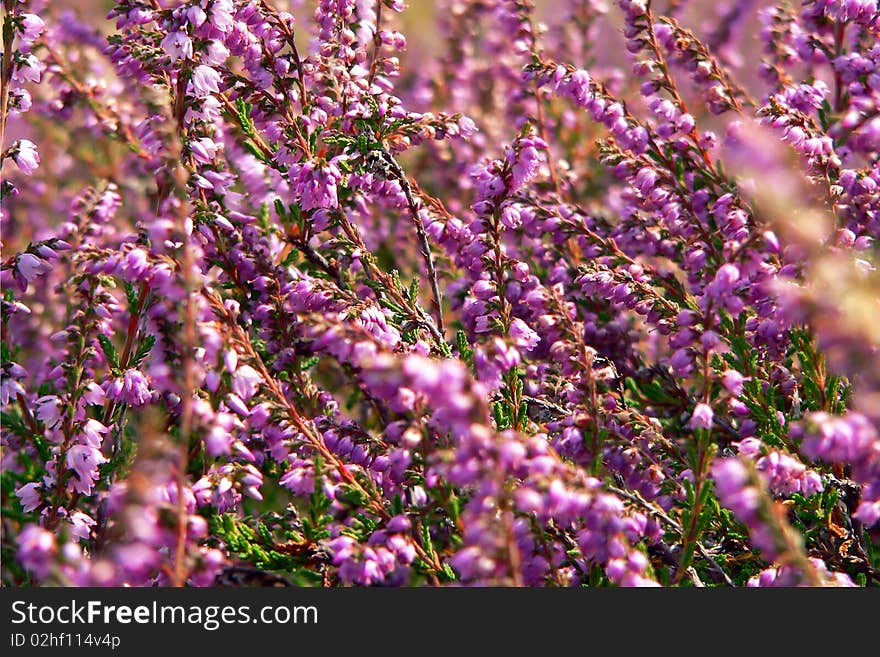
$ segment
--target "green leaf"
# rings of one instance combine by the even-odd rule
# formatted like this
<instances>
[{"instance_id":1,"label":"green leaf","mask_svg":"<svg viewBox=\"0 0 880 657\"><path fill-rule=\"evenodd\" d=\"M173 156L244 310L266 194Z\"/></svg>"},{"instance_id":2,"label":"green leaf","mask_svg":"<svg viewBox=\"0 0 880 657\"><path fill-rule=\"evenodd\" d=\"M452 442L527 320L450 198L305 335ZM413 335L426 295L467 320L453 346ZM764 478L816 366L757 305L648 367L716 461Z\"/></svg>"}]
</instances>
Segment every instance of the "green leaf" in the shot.
<instances>
[{"instance_id":1,"label":"green leaf","mask_svg":"<svg viewBox=\"0 0 880 657\"><path fill-rule=\"evenodd\" d=\"M380 113L380 109L377 101L375 97L371 95L366 96L366 101L370 108L373 117L378 117Z\"/></svg>"},{"instance_id":2,"label":"green leaf","mask_svg":"<svg viewBox=\"0 0 880 657\"><path fill-rule=\"evenodd\" d=\"M114 369L120 369L119 357L115 347L107 336L102 334L98 334L97 339L108 362Z\"/></svg>"},{"instance_id":3,"label":"green leaf","mask_svg":"<svg viewBox=\"0 0 880 657\"><path fill-rule=\"evenodd\" d=\"M9 413L4 412L0 412L0 423L2 423L3 427L19 435L24 436L28 436L31 432L30 428L26 426L22 420L18 417Z\"/></svg>"},{"instance_id":4,"label":"green leaf","mask_svg":"<svg viewBox=\"0 0 880 657\"><path fill-rule=\"evenodd\" d=\"M157 338L153 335L147 335L141 342L129 367L138 367L150 352L155 344Z\"/></svg>"},{"instance_id":5,"label":"green leaf","mask_svg":"<svg viewBox=\"0 0 880 657\"><path fill-rule=\"evenodd\" d=\"M499 430L504 430L510 428L511 425L507 402L497 401L492 404L492 409L493 415L496 425Z\"/></svg>"},{"instance_id":6,"label":"green leaf","mask_svg":"<svg viewBox=\"0 0 880 657\"><path fill-rule=\"evenodd\" d=\"M262 151L258 148L254 142L249 139L243 140L243 145L247 151L259 160L265 163L270 163L266 157Z\"/></svg>"},{"instance_id":7,"label":"green leaf","mask_svg":"<svg viewBox=\"0 0 880 657\"><path fill-rule=\"evenodd\" d=\"M337 133L329 133L321 136L322 141L330 145L339 145L347 148L356 145L357 141L349 136Z\"/></svg>"},{"instance_id":8,"label":"green leaf","mask_svg":"<svg viewBox=\"0 0 880 657\"><path fill-rule=\"evenodd\" d=\"M422 541L426 550L430 556L433 556L435 552L433 544L430 533L429 527L427 523L422 523L421 528L421 533Z\"/></svg>"},{"instance_id":9,"label":"green leaf","mask_svg":"<svg viewBox=\"0 0 880 657\"><path fill-rule=\"evenodd\" d=\"M252 106L241 98L237 98L236 101L237 118L240 126L245 135L252 138L256 133L255 126L251 116L251 112Z\"/></svg>"},{"instance_id":10,"label":"green leaf","mask_svg":"<svg viewBox=\"0 0 880 657\"><path fill-rule=\"evenodd\" d=\"M283 220L287 217L287 212L285 208L283 203L279 197L274 200L274 205L277 215Z\"/></svg>"},{"instance_id":11,"label":"green leaf","mask_svg":"<svg viewBox=\"0 0 880 657\"><path fill-rule=\"evenodd\" d=\"M124 284L127 300L128 302L129 312L133 314L137 312L138 308L138 299L139 295L133 284L125 280Z\"/></svg>"},{"instance_id":12,"label":"green leaf","mask_svg":"<svg viewBox=\"0 0 880 657\"><path fill-rule=\"evenodd\" d=\"M456 339L457 347L462 359L463 360L469 363L472 359L474 352L470 346L465 331L463 330L458 330L456 334Z\"/></svg>"},{"instance_id":13,"label":"green leaf","mask_svg":"<svg viewBox=\"0 0 880 657\"><path fill-rule=\"evenodd\" d=\"M367 497L363 490L355 486L344 484L337 489L335 496L338 501L344 502L355 508L363 508L368 502Z\"/></svg>"},{"instance_id":14,"label":"green leaf","mask_svg":"<svg viewBox=\"0 0 880 657\"><path fill-rule=\"evenodd\" d=\"M528 407L527 403L523 402L519 406L516 422L516 427L521 427L525 426L527 418L527 411Z\"/></svg>"},{"instance_id":15,"label":"green leaf","mask_svg":"<svg viewBox=\"0 0 880 657\"><path fill-rule=\"evenodd\" d=\"M315 366L320 362L320 358L317 356L310 356L312 357L302 358L300 362L300 369L304 371L310 369Z\"/></svg>"}]
</instances>

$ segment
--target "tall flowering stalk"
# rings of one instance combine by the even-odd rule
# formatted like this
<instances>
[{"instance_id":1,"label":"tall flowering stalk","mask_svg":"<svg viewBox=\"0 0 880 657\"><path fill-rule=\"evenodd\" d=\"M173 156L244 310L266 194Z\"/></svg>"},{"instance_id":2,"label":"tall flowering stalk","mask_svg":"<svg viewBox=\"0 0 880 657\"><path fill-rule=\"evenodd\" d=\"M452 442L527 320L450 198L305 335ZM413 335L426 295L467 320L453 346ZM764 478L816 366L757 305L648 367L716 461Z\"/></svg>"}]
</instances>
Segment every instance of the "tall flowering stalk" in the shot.
<instances>
[{"instance_id":1,"label":"tall flowering stalk","mask_svg":"<svg viewBox=\"0 0 880 657\"><path fill-rule=\"evenodd\" d=\"M381 0L122 0L103 16L89 3L3 1L0 131L2 214L2 576L5 584L212 586L241 580L308 585L720 586L873 585L880 583L880 462L877 239L880 234L880 26L875 2L745 2L690 11L645 0L566 0L551 12L527 0L446 0L434 4L432 45L409 28L428 4ZM745 36L757 25L759 48Z\"/></svg>"}]
</instances>

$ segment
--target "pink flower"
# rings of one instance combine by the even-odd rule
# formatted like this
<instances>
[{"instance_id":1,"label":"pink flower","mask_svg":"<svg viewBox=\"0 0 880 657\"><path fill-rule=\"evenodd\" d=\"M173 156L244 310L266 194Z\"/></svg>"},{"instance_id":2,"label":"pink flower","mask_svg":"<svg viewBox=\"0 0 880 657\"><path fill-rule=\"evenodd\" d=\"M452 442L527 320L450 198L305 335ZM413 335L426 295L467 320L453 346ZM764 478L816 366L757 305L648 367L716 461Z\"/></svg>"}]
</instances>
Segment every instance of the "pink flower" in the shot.
<instances>
[{"instance_id":1,"label":"pink flower","mask_svg":"<svg viewBox=\"0 0 880 657\"><path fill-rule=\"evenodd\" d=\"M530 351L534 349L540 341L540 336L522 320L518 318L514 318L511 322L510 327L510 334L517 346L526 351Z\"/></svg>"},{"instance_id":2,"label":"pink flower","mask_svg":"<svg viewBox=\"0 0 880 657\"><path fill-rule=\"evenodd\" d=\"M215 0L211 7L210 11L209 20L214 27L220 31L225 33L232 29L235 23L233 15L235 11L233 4L231 0Z\"/></svg>"},{"instance_id":3,"label":"pink flower","mask_svg":"<svg viewBox=\"0 0 880 657\"><path fill-rule=\"evenodd\" d=\"M58 397L49 395L39 398L36 402L36 417L48 428L53 428L60 423L62 416L62 402Z\"/></svg>"},{"instance_id":4,"label":"pink flower","mask_svg":"<svg viewBox=\"0 0 880 657\"><path fill-rule=\"evenodd\" d=\"M880 499L875 500L866 500L862 501L853 516L869 527L880 521Z\"/></svg>"},{"instance_id":5,"label":"pink flower","mask_svg":"<svg viewBox=\"0 0 880 657\"><path fill-rule=\"evenodd\" d=\"M25 113L32 107L32 98L30 93L25 89L16 89L10 91L10 96L9 103L10 111L18 113Z\"/></svg>"},{"instance_id":6,"label":"pink flower","mask_svg":"<svg viewBox=\"0 0 880 657\"><path fill-rule=\"evenodd\" d=\"M91 446L78 444L71 447L67 452L66 461L67 466L77 474L77 479L71 480L77 492L87 495L91 494L94 481L99 477L98 466L109 461L99 450Z\"/></svg>"},{"instance_id":7,"label":"pink flower","mask_svg":"<svg viewBox=\"0 0 880 657\"><path fill-rule=\"evenodd\" d=\"M12 77L14 81L22 83L29 82L39 83L41 76L41 72L39 60L32 54L29 53L19 58L18 65L14 70Z\"/></svg>"},{"instance_id":8,"label":"pink flower","mask_svg":"<svg viewBox=\"0 0 880 657\"><path fill-rule=\"evenodd\" d=\"M53 534L36 524L28 524L17 537L18 552L17 556L23 567L33 572L40 578L45 577L49 572L57 550Z\"/></svg>"},{"instance_id":9,"label":"pink flower","mask_svg":"<svg viewBox=\"0 0 880 657\"><path fill-rule=\"evenodd\" d=\"M139 370L133 369L128 369L121 378L114 379L107 392L112 398L132 406L140 406L149 402L152 398L152 394L150 390L148 381L144 375Z\"/></svg>"},{"instance_id":10,"label":"pink flower","mask_svg":"<svg viewBox=\"0 0 880 657\"><path fill-rule=\"evenodd\" d=\"M314 470L312 465L305 461L297 460L292 468L282 476L278 483L291 490L295 495L306 496L314 492L315 488L314 481Z\"/></svg>"},{"instance_id":11,"label":"pink flower","mask_svg":"<svg viewBox=\"0 0 880 657\"><path fill-rule=\"evenodd\" d=\"M708 405L700 402L695 408L689 422L689 427L693 429L710 429L712 426L714 415L712 408Z\"/></svg>"},{"instance_id":12,"label":"pink flower","mask_svg":"<svg viewBox=\"0 0 880 657\"><path fill-rule=\"evenodd\" d=\"M229 432L218 426L213 426L205 436L205 445L207 452L210 456L214 457L230 453L233 439Z\"/></svg>"},{"instance_id":13,"label":"pink flower","mask_svg":"<svg viewBox=\"0 0 880 657\"><path fill-rule=\"evenodd\" d=\"M170 33L162 40L161 45L162 49L167 53L173 62L179 59L190 59L193 55L193 45L191 39L184 33L175 31Z\"/></svg>"},{"instance_id":14,"label":"pink flower","mask_svg":"<svg viewBox=\"0 0 880 657\"><path fill-rule=\"evenodd\" d=\"M40 482L31 482L21 486L15 490L15 494L19 499L24 512L28 513L39 507L42 502L39 491L41 487Z\"/></svg>"},{"instance_id":15,"label":"pink flower","mask_svg":"<svg viewBox=\"0 0 880 657\"><path fill-rule=\"evenodd\" d=\"M89 418L84 424L81 430L81 441L82 443L100 450L104 437L108 433L109 429L97 420Z\"/></svg>"},{"instance_id":16,"label":"pink flower","mask_svg":"<svg viewBox=\"0 0 880 657\"><path fill-rule=\"evenodd\" d=\"M189 142L190 149L196 161L202 164L210 164L218 150L218 145L210 138L204 137Z\"/></svg>"},{"instance_id":17,"label":"pink flower","mask_svg":"<svg viewBox=\"0 0 880 657\"><path fill-rule=\"evenodd\" d=\"M192 87L195 95L199 97L215 94L219 92L220 74L214 69L205 65L199 65L193 71L191 81Z\"/></svg>"},{"instance_id":18,"label":"pink flower","mask_svg":"<svg viewBox=\"0 0 880 657\"><path fill-rule=\"evenodd\" d=\"M31 42L40 36L44 30L45 24L43 20L37 15L30 13L24 13L19 16L20 33L22 41Z\"/></svg>"},{"instance_id":19,"label":"pink flower","mask_svg":"<svg viewBox=\"0 0 880 657\"><path fill-rule=\"evenodd\" d=\"M262 377L255 369L248 365L243 365L237 369L232 379L231 386L234 393L243 401L247 401L255 395L262 381Z\"/></svg>"},{"instance_id":20,"label":"pink flower","mask_svg":"<svg viewBox=\"0 0 880 657\"><path fill-rule=\"evenodd\" d=\"M32 281L41 275L46 273L51 270L51 265L46 261L31 253L24 253L17 257L16 266L17 270L21 277L27 282Z\"/></svg>"},{"instance_id":21,"label":"pink flower","mask_svg":"<svg viewBox=\"0 0 880 657\"><path fill-rule=\"evenodd\" d=\"M336 163L332 161L320 166L316 162L310 161L301 166L296 191L300 196L303 211L320 208L334 208L338 206L337 184L342 181L342 174Z\"/></svg>"},{"instance_id":22,"label":"pink flower","mask_svg":"<svg viewBox=\"0 0 880 657\"><path fill-rule=\"evenodd\" d=\"M91 528L98 522L83 512L76 511L71 514L68 519L71 527L71 533L75 538L86 540L90 538L91 532Z\"/></svg>"},{"instance_id":23,"label":"pink flower","mask_svg":"<svg viewBox=\"0 0 880 657\"><path fill-rule=\"evenodd\" d=\"M735 396L741 395L743 391L743 384L746 379L741 373L735 370L726 370L722 376L722 384L729 393Z\"/></svg>"},{"instance_id":24,"label":"pink flower","mask_svg":"<svg viewBox=\"0 0 880 657\"><path fill-rule=\"evenodd\" d=\"M82 395L82 399L88 404L93 405L104 405L106 395L103 389L96 383L92 382L87 387L85 391Z\"/></svg>"},{"instance_id":25,"label":"pink flower","mask_svg":"<svg viewBox=\"0 0 880 657\"><path fill-rule=\"evenodd\" d=\"M226 398L226 402L230 409L242 416L246 417L251 413L247 406L239 396L231 392Z\"/></svg>"},{"instance_id":26,"label":"pink flower","mask_svg":"<svg viewBox=\"0 0 880 657\"><path fill-rule=\"evenodd\" d=\"M20 395L25 395L25 390L21 384L14 378L4 373L4 374L0 379L0 404L7 405L10 399L14 399Z\"/></svg>"},{"instance_id":27,"label":"pink flower","mask_svg":"<svg viewBox=\"0 0 880 657\"><path fill-rule=\"evenodd\" d=\"M229 51L221 41L213 40L208 43L205 60L209 65L218 66L224 64L230 55Z\"/></svg>"},{"instance_id":28,"label":"pink flower","mask_svg":"<svg viewBox=\"0 0 880 657\"><path fill-rule=\"evenodd\" d=\"M38 169L40 162L39 154L35 144L29 140L25 139L19 140L17 148L14 153L13 158L16 164L23 173L27 175L31 175Z\"/></svg>"},{"instance_id":29,"label":"pink flower","mask_svg":"<svg viewBox=\"0 0 880 657\"><path fill-rule=\"evenodd\" d=\"M546 144L542 141L538 139L525 139L520 141L521 147L513 164L511 185L514 192L534 178L537 174L541 164L541 155L536 147L546 148Z\"/></svg>"}]
</instances>

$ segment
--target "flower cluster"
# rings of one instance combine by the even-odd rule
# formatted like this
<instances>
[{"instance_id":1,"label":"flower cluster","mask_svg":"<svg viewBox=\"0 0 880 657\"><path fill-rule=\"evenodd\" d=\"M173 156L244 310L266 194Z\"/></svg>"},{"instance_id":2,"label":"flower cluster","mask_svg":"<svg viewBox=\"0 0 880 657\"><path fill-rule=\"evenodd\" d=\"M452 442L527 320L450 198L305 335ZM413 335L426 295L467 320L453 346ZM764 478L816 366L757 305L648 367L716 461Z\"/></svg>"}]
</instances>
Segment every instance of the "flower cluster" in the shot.
<instances>
[{"instance_id":1,"label":"flower cluster","mask_svg":"<svg viewBox=\"0 0 880 657\"><path fill-rule=\"evenodd\" d=\"M243 567L306 586L867 586L880 584L880 259L880 16L874 1L745 2L664 9L647 0L559 0L550 12L529 0L445 0L429 3L388 0L126 0L99 2L2 0L1 212L2 583L16 585L211 586Z\"/></svg>"}]
</instances>

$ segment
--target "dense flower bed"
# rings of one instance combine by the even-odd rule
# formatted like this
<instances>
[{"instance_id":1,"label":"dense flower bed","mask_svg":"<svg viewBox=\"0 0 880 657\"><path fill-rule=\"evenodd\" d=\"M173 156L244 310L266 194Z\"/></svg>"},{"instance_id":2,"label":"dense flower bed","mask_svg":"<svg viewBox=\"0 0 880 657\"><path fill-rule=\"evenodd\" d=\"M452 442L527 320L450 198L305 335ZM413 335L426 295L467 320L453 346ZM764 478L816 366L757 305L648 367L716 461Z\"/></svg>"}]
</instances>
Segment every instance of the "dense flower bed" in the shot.
<instances>
[{"instance_id":1,"label":"dense flower bed","mask_svg":"<svg viewBox=\"0 0 880 657\"><path fill-rule=\"evenodd\" d=\"M2 108L2 581L14 585L193 585L291 583L299 585L756 586L880 584L880 276L880 9L876 0L735 1L555 0L535 6L524 0L341 0L131 0L87 3L3 0Z\"/></svg>"}]
</instances>

